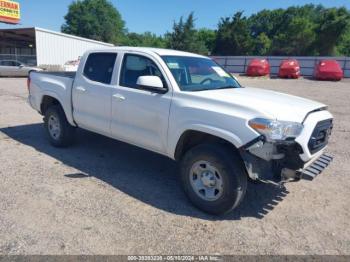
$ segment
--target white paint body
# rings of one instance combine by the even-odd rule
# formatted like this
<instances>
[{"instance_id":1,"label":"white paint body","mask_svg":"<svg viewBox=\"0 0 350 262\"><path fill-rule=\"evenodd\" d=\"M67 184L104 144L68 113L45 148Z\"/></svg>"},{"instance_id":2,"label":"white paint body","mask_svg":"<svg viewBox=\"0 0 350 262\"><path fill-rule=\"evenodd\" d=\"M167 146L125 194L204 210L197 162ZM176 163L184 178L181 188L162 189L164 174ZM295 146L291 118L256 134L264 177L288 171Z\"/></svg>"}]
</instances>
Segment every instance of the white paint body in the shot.
<instances>
[{"instance_id":1,"label":"white paint body","mask_svg":"<svg viewBox=\"0 0 350 262\"><path fill-rule=\"evenodd\" d=\"M119 47L112 49L104 50L104 52L117 52L117 57L111 84L103 84L91 81L82 74L88 54L102 51L89 51L82 58L75 79L71 78L37 73L31 74L31 80L29 101L32 107L40 112L40 107L43 96L47 95L55 98L61 103L70 124L165 155L174 159L177 144L182 134L189 130L201 131L221 138L240 148L260 135L248 125L248 121L254 118L265 118L304 123L304 129L300 136L295 139L302 147L304 152L300 157L306 162L316 157L320 152L314 155L310 154L307 147L312 131L318 122L333 117L327 110L308 114L312 111L326 106L323 104L306 99L276 92L253 88L239 88L207 91L189 92L181 91L170 71L161 57L162 55L199 57L198 55L189 53L163 49ZM163 74L169 90L164 94L155 93L148 91L124 87L119 85L119 77L123 56L130 53L143 55L153 60Z\"/></svg>"}]
</instances>

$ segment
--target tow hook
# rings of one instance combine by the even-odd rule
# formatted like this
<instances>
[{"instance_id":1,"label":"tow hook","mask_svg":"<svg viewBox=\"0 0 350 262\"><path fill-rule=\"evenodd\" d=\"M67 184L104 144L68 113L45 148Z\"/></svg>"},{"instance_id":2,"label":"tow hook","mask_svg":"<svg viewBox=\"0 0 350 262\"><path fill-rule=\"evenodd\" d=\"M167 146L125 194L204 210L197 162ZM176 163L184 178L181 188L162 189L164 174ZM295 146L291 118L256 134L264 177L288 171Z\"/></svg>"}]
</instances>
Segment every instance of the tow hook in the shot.
<instances>
[{"instance_id":1,"label":"tow hook","mask_svg":"<svg viewBox=\"0 0 350 262\"><path fill-rule=\"evenodd\" d=\"M271 184L279 188L285 188L285 184L289 182L296 182L300 180L301 178L301 174L298 172L297 171L286 168L283 168L281 172L281 180L277 182L272 180L268 180L260 179L258 180L260 181L267 184Z\"/></svg>"},{"instance_id":2,"label":"tow hook","mask_svg":"<svg viewBox=\"0 0 350 262\"><path fill-rule=\"evenodd\" d=\"M301 175L297 171L286 168L283 168L281 171L281 181L283 181L283 183L289 182L293 182L298 181L301 179Z\"/></svg>"},{"instance_id":3,"label":"tow hook","mask_svg":"<svg viewBox=\"0 0 350 262\"><path fill-rule=\"evenodd\" d=\"M257 179L259 180L257 181L259 181L266 184L270 184L278 188L283 189L285 188L284 184L288 181L284 181L282 180L278 182L276 182L272 180Z\"/></svg>"}]
</instances>

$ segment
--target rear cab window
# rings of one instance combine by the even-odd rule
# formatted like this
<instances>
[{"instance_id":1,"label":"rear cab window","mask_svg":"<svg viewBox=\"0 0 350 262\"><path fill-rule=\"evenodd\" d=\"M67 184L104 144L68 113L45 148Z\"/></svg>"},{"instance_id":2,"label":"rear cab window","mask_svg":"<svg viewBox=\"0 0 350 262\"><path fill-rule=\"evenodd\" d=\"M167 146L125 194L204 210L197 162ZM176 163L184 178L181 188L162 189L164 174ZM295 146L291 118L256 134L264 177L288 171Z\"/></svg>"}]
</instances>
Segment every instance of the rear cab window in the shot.
<instances>
[{"instance_id":1,"label":"rear cab window","mask_svg":"<svg viewBox=\"0 0 350 262\"><path fill-rule=\"evenodd\" d=\"M110 84L111 82L114 68L116 59L117 57L117 53L107 53L99 52L97 53L92 53L89 55L85 64L83 75L90 80L93 81L105 84Z\"/></svg>"}]
</instances>

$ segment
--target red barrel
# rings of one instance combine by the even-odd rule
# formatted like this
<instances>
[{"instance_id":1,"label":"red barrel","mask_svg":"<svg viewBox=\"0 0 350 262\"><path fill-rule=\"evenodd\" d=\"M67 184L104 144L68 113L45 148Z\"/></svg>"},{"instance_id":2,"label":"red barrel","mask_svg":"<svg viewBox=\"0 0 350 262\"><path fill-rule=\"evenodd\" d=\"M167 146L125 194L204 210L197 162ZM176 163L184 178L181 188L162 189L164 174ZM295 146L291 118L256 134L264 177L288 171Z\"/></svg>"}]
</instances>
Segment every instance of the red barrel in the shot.
<instances>
[{"instance_id":1,"label":"red barrel","mask_svg":"<svg viewBox=\"0 0 350 262\"><path fill-rule=\"evenodd\" d=\"M265 76L270 74L270 66L267 60L265 59L255 59L251 60L248 66L246 74L249 76Z\"/></svg>"},{"instance_id":2,"label":"red barrel","mask_svg":"<svg viewBox=\"0 0 350 262\"><path fill-rule=\"evenodd\" d=\"M318 80L331 80L338 81L342 79L344 74L339 64L336 60L322 60L315 66L314 77Z\"/></svg>"},{"instance_id":3,"label":"red barrel","mask_svg":"<svg viewBox=\"0 0 350 262\"><path fill-rule=\"evenodd\" d=\"M299 62L295 59L287 59L282 61L279 68L279 72L278 76L281 78L299 78L301 74L300 71L300 67Z\"/></svg>"}]
</instances>

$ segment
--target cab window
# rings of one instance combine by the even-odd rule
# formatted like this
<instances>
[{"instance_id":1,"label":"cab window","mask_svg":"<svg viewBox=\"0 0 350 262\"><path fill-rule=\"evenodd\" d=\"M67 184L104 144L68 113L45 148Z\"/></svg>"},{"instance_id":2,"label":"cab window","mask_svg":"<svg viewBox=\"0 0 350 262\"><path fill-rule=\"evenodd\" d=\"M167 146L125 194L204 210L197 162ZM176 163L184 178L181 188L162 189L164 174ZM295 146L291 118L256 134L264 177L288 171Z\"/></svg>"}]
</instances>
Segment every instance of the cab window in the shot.
<instances>
[{"instance_id":1,"label":"cab window","mask_svg":"<svg viewBox=\"0 0 350 262\"><path fill-rule=\"evenodd\" d=\"M116 53L104 53L100 52L102 53L93 53L88 56L84 69L84 73L83 71L84 76L93 81L98 82L105 84L110 84L111 82L112 76L117 55Z\"/></svg>"},{"instance_id":2,"label":"cab window","mask_svg":"<svg viewBox=\"0 0 350 262\"><path fill-rule=\"evenodd\" d=\"M125 87L136 88L141 88L136 84L139 76L159 76L162 81L164 86L166 86L165 80L161 72L156 64L150 59L146 57L139 55L129 54L124 55L123 63L120 78L120 85Z\"/></svg>"}]
</instances>

